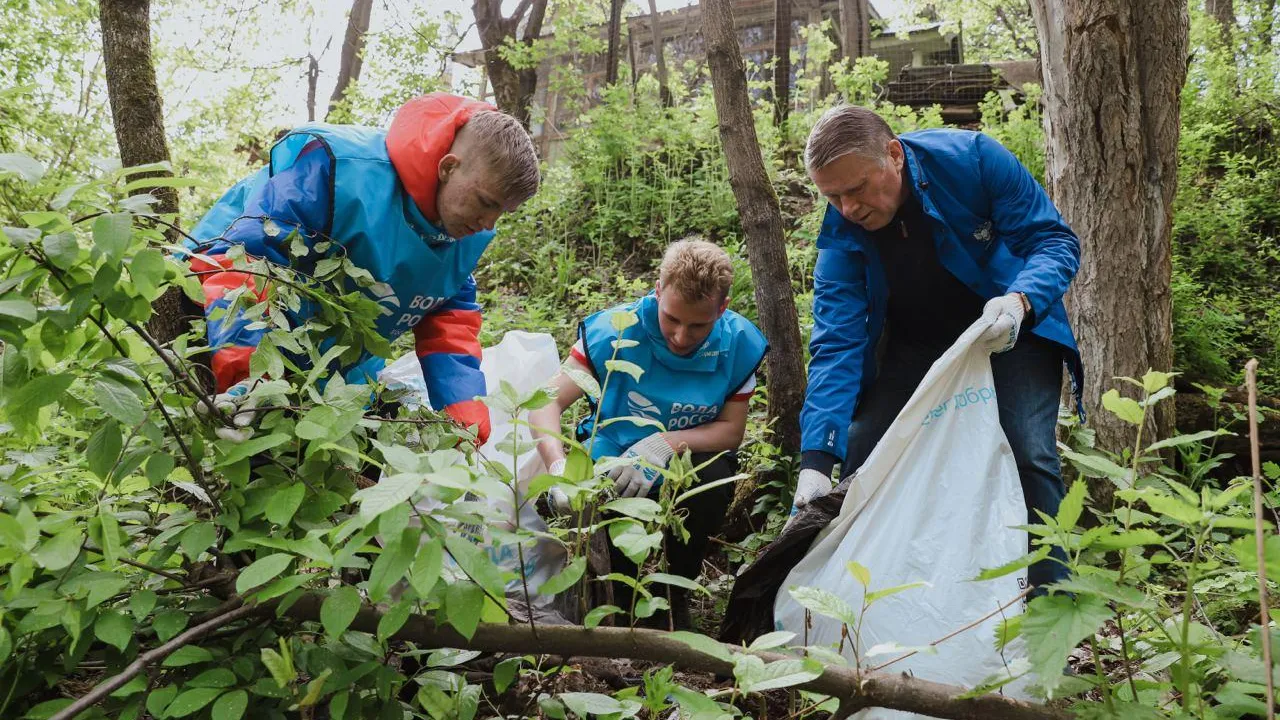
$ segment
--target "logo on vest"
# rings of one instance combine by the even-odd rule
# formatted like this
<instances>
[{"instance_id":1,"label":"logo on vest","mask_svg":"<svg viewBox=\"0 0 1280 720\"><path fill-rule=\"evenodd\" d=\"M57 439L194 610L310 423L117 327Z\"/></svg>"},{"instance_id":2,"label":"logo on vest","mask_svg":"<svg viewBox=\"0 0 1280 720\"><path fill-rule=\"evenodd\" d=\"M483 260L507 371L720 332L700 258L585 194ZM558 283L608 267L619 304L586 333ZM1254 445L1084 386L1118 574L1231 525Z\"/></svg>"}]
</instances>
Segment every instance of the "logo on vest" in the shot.
<instances>
[{"instance_id":1,"label":"logo on vest","mask_svg":"<svg viewBox=\"0 0 1280 720\"><path fill-rule=\"evenodd\" d=\"M630 391L627 395L627 405L628 411L631 415L657 421L660 421L660 417L661 413L658 407L646 397L635 391Z\"/></svg>"},{"instance_id":2,"label":"logo on vest","mask_svg":"<svg viewBox=\"0 0 1280 720\"><path fill-rule=\"evenodd\" d=\"M416 326L426 314L430 313L448 301L448 297L436 297L420 295L415 297L408 305L408 309L415 312L402 313L396 324L397 328L404 326L411 328Z\"/></svg>"},{"instance_id":3,"label":"logo on vest","mask_svg":"<svg viewBox=\"0 0 1280 720\"><path fill-rule=\"evenodd\" d=\"M671 407L667 424L667 430L673 430L684 429L697 426L715 420L719 415L721 409L719 405L696 405L689 403L674 402Z\"/></svg>"}]
</instances>

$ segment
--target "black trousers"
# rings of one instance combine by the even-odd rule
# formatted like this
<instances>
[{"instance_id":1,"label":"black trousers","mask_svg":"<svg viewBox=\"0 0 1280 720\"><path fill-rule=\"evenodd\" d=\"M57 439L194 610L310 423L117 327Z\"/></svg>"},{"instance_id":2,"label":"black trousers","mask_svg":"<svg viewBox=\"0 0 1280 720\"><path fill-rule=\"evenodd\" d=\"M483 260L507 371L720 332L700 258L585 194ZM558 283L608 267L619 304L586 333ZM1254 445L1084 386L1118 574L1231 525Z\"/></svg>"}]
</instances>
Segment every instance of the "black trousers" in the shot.
<instances>
[{"instance_id":1,"label":"black trousers","mask_svg":"<svg viewBox=\"0 0 1280 720\"><path fill-rule=\"evenodd\" d=\"M663 549L670 573L693 580L699 576L711 537L719 530L734 494L734 483L728 483L691 497L679 507L688 510L683 523L690 536L685 543L670 533L665 534ZM726 451L699 472L694 487L735 475L739 471L736 453ZM636 565L611 543L610 550L612 571L635 578L637 571ZM623 583L614 582L615 604L627 611L630 607L632 590ZM693 467L699 467L718 453L692 453ZM656 501L661 488L655 487L648 496ZM660 585L655 591L664 590Z\"/></svg>"}]
</instances>

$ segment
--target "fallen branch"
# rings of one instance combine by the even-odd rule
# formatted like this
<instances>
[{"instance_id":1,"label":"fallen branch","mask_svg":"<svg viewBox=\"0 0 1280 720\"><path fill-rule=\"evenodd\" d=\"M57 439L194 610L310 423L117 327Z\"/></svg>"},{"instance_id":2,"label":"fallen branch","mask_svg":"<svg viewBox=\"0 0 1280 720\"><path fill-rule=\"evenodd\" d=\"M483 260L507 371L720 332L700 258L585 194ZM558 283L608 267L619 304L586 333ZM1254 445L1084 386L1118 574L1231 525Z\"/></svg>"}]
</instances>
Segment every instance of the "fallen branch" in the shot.
<instances>
[{"instance_id":1,"label":"fallen branch","mask_svg":"<svg viewBox=\"0 0 1280 720\"><path fill-rule=\"evenodd\" d=\"M733 676L733 663L703 653L667 632L626 628L541 625L535 634L528 625L481 623L469 640L449 626L440 626L427 617L413 614L393 638L427 648L451 648L495 653L544 655L590 658L624 658L669 664L682 670ZM840 699L841 717L865 708L878 707L958 720L1065 720L1072 715L1066 711L991 694L971 699L958 699L968 689L929 681L902 674L870 672L859 678L851 668L828 666L820 677L794 687ZM167 655L238 619L274 614L277 602L234 608L237 597L223 605L231 610L197 625L159 647L141 655L122 672L100 684L55 716L50 720L70 720ZM288 608L283 617L304 621L319 621L325 594L308 593ZM353 630L375 634L383 613L364 605L349 627ZM776 653L753 653L767 662L796 658ZM744 649L719 643L727 653L741 653Z\"/></svg>"}]
</instances>

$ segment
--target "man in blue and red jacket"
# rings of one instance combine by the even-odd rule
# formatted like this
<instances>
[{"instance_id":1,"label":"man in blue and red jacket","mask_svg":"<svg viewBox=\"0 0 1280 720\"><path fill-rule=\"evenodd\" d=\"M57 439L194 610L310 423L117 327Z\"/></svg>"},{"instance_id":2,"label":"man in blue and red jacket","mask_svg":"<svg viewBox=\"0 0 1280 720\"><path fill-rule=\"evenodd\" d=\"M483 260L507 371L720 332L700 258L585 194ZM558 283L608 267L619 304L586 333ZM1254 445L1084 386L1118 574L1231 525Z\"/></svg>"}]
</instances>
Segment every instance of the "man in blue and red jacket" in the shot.
<instances>
[{"instance_id":1,"label":"man in blue and red jacket","mask_svg":"<svg viewBox=\"0 0 1280 720\"><path fill-rule=\"evenodd\" d=\"M412 330L432 406L477 433L477 444L483 444L489 432L488 410L476 397L485 394L479 339L481 319L472 272L494 234L493 228L501 213L512 211L536 192L539 181L538 159L525 129L513 118L487 104L444 93L434 93L411 100L397 112L388 130L314 123L292 130L273 146L268 166L229 189L193 230L192 270L201 277L218 405L233 405L246 394L250 356L267 330L254 327L228 295L242 287L260 302L268 290L262 278L235 267L226 251L241 244L248 255L309 273L323 257L343 257L372 276L370 295L388 310L376 321L378 332L389 340ZM383 362L367 355L343 370L349 382L363 382L376 375ZM312 314L306 302L288 318L293 327L306 322ZM303 242L309 252L295 254L296 238ZM235 416L238 424L252 416L244 413Z\"/></svg>"},{"instance_id":2,"label":"man in blue and red jacket","mask_svg":"<svg viewBox=\"0 0 1280 720\"><path fill-rule=\"evenodd\" d=\"M829 204L819 238L814 277L814 315L807 395L801 418L803 455L795 499L797 509L831 490L833 466L840 461L846 478L860 467L936 359L980 316L993 321L982 339L991 353L1000 419L1017 464L1031 521L1038 521L1032 510L1054 515L1065 492L1054 438L1065 362L1079 400L1081 361L1061 300L1079 265L1080 242L1030 172L996 140L977 132L941 129L895 135L883 119L867 108L847 106L830 109L812 129L805 154L808 173ZM1029 568L1030 583L1040 586L1066 577L1061 552Z\"/></svg>"}]
</instances>

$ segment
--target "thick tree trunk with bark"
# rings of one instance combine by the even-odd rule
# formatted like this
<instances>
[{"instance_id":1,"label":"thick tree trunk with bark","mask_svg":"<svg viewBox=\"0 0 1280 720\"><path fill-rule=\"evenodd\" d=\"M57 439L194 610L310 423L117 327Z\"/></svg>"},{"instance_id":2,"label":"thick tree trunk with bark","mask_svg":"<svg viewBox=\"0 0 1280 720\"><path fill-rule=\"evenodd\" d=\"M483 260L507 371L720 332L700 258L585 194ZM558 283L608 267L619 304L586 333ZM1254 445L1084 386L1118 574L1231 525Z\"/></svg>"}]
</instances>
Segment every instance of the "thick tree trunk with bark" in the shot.
<instances>
[{"instance_id":1,"label":"thick tree trunk with bark","mask_svg":"<svg viewBox=\"0 0 1280 720\"><path fill-rule=\"evenodd\" d=\"M359 78L362 66L362 56L371 19L373 0L353 0L343 44L338 77L329 104L326 117L331 113L344 96L349 86Z\"/></svg>"},{"instance_id":2,"label":"thick tree trunk with bark","mask_svg":"<svg viewBox=\"0 0 1280 720\"><path fill-rule=\"evenodd\" d=\"M649 23L651 36L651 41L654 48L657 73L659 84L661 101L665 107L670 107L673 102L669 84L664 52L664 46L660 29L659 18L655 0L648 0L650 19Z\"/></svg>"},{"instance_id":3,"label":"thick tree trunk with bark","mask_svg":"<svg viewBox=\"0 0 1280 720\"><path fill-rule=\"evenodd\" d=\"M1119 375L1140 377L1149 369L1169 371L1172 365L1171 248L1171 215L1175 189L1180 116L1179 95L1185 79L1188 44L1188 8L1185 0L1032 0L1042 56L1047 147L1046 184L1056 204L1081 239L1082 264L1068 297L1069 317L1080 341L1085 370L1084 401L1100 446L1116 451L1133 443L1133 429L1104 410L1099 399ZM1154 434L1163 436L1173 428L1172 404L1162 404L1155 418Z\"/></svg>"},{"instance_id":4,"label":"thick tree trunk with bark","mask_svg":"<svg viewBox=\"0 0 1280 720\"><path fill-rule=\"evenodd\" d=\"M867 0L839 0L841 35L841 47L844 57L848 58L851 65L857 58L871 55L870 36L870 14Z\"/></svg>"},{"instance_id":5,"label":"thick tree trunk with bark","mask_svg":"<svg viewBox=\"0 0 1280 720\"><path fill-rule=\"evenodd\" d=\"M621 31L621 22L624 0L610 0L610 14L608 22L608 39L606 61L606 84L611 85L617 82L620 59Z\"/></svg>"},{"instance_id":6,"label":"thick tree trunk with bark","mask_svg":"<svg viewBox=\"0 0 1280 720\"><path fill-rule=\"evenodd\" d=\"M163 120L162 104L151 56L150 0L100 0L100 17L103 39L103 57L109 98L122 166L131 167L170 160ZM161 344L167 344L189 328L189 315L194 308L178 287L173 287L153 303L154 313L148 324L149 331ZM178 209L178 196L175 188L156 188L148 191L158 199L157 212L175 222ZM166 235L170 243L176 243L180 237L175 230L167 230ZM139 174L138 177L171 175L166 171Z\"/></svg>"},{"instance_id":7,"label":"thick tree trunk with bark","mask_svg":"<svg viewBox=\"0 0 1280 720\"><path fill-rule=\"evenodd\" d=\"M790 101L790 80L791 68L790 59L791 37L791 0L775 0L775 19L774 28L775 34L774 55L775 59L773 96L774 102L774 122L776 126L783 127L787 119Z\"/></svg>"},{"instance_id":8,"label":"thick tree trunk with bark","mask_svg":"<svg viewBox=\"0 0 1280 720\"><path fill-rule=\"evenodd\" d=\"M756 134L741 49L734 28L730 0L702 0L702 21L721 139L747 245L762 328L770 344L767 362L769 409L776 440L786 454L799 451L799 413L804 397L805 379L795 298L790 279L784 237L784 229L778 201L765 169Z\"/></svg>"},{"instance_id":9,"label":"thick tree trunk with bark","mask_svg":"<svg viewBox=\"0 0 1280 720\"><path fill-rule=\"evenodd\" d=\"M516 68L504 58L500 50L509 40L529 46L540 36L548 0L522 0L509 18L504 18L501 11L502 0L473 0L473 10L484 51L485 69L494 91L495 102L500 109L515 117L528 129L531 103L538 83L538 67ZM523 23L523 34L517 32Z\"/></svg>"}]
</instances>

